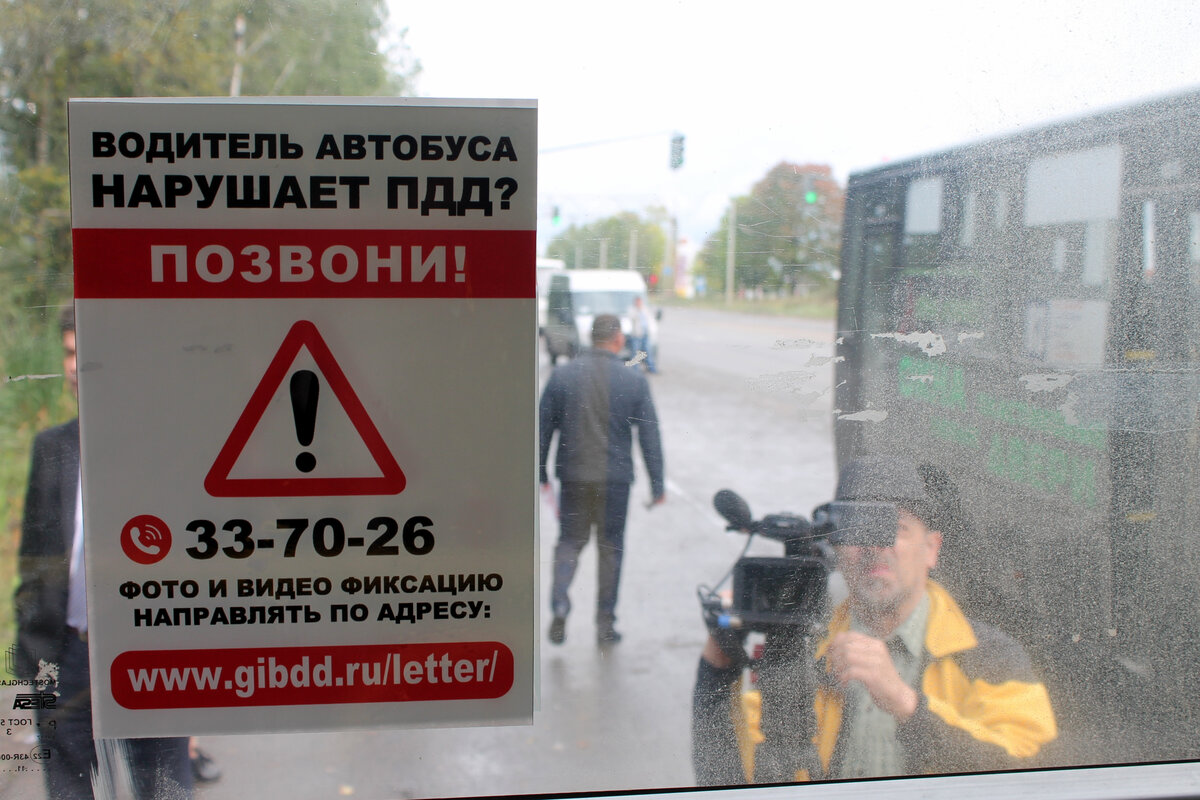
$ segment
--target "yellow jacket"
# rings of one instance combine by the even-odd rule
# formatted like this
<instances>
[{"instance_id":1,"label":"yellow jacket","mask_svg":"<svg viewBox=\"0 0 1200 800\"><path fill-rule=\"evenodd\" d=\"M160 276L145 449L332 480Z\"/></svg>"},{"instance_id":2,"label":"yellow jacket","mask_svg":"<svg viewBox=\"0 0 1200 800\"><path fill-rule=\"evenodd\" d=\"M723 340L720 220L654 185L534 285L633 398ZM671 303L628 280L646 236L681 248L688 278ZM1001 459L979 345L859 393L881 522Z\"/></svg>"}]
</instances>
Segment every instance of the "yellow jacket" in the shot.
<instances>
[{"instance_id":1,"label":"yellow jacket","mask_svg":"<svg viewBox=\"0 0 1200 800\"><path fill-rule=\"evenodd\" d=\"M934 581L927 582L930 605L918 706L913 716L896 727L906 759L905 774L935 774L1021 768L1058 734L1049 697L1044 685L1036 679L1023 648L1009 636L990 626L969 622L950 595ZM831 680L822 680L812 705L815 713L815 759L780 754L778 743L767 744L773 752L770 762L791 764L780 776L753 769L754 751L761 749L766 738L762 732L786 730L788 721L762 719L769 714L757 692L747 692L733 711L745 772L761 781L779 780L783 775L799 780L836 776L844 698ZM825 636L815 651L819 672L828 676L823 657L833 636L850 628L849 606L844 603L834 613Z\"/></svg>"}]
</instances>

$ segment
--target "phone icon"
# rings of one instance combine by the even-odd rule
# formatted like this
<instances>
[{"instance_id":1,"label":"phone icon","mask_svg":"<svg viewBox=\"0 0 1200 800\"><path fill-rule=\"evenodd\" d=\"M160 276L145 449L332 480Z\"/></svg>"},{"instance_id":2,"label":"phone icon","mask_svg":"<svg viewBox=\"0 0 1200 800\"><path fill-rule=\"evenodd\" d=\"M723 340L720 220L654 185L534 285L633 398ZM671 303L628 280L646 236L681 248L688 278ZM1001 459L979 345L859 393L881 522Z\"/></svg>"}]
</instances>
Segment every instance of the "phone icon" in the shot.
<instances>
[{"instance_id":1,"label":"phone icon","mask_svg":"<svg viewBox=\"0 0 1200 800\"><path fill-rule=\"evenodd\" d=\"M170 550L172 540L169 528L163 520L152 515L140 515L131 519L123 526L120 539L123 551L134 562L146 565L156 563L164 558Z\"/></svg>"},{"instance_id":2,"label":"phone icon","mask_svg":"<svg viewBox=\"0 0 1200 800\"><path fill-rule=\"evenodd\" d=\"M161 550L161 546L155 543L161 538L161 532L156 528L148 525L144 530L134 525L130 530L132 544L145 554L151 556L157 556Z\"/></svg>"}]
</instances>

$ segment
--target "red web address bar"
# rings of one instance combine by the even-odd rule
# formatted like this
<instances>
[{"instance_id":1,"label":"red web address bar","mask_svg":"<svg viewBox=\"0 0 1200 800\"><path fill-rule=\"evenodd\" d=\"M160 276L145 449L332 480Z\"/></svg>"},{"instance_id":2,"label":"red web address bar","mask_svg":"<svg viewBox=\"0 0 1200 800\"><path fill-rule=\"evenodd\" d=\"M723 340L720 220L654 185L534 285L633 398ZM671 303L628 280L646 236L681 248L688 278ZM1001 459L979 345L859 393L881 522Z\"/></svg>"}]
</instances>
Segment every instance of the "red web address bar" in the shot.
<instances>
[{"instance_id":1,"label":"red web address bar","mask_svg":"<svg viewBox=\"0 0 1200 800\"><path fill-rule=\"evenodd\" d=\"M497 642L392 644L388 645L258 648L202 650L127 651L116 656L109 671L113 698L126 709L149 709L399 702L435 700L496 699L507 693L513 685L514 656L506 646Z\"/></svg>"}]
</instances>

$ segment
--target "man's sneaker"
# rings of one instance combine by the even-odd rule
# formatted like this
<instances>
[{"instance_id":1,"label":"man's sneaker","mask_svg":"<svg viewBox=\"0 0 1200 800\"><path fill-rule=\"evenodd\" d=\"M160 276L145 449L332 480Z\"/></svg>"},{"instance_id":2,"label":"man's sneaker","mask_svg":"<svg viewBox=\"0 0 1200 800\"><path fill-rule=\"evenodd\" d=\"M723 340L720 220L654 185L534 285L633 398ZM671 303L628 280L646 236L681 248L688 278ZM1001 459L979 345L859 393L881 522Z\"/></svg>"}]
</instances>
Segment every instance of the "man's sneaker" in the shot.
<instances>
[{"instance_id":1,"label":"man's sneaker","mask_svg":"<svg viewBox=\"0 0 1200 800\"><path fill-rule=\"evenodd\" d=\"M561 617L555 616L549 630L548 636L549 640L552 644L559 645L565 641L565 617Z\"/></svg>"},{"instance_id":2,"label":"man's sneaker","mask_svg":"<svg viewBox=\"0 0 1200 800\"><path fill-rule=\"evenodd\" d=\"M598 623L597 634L597 642L600 644L614 644L621 641L622 636L613 626L613 622L602 622Z\"/></svg>"}]
</instances>

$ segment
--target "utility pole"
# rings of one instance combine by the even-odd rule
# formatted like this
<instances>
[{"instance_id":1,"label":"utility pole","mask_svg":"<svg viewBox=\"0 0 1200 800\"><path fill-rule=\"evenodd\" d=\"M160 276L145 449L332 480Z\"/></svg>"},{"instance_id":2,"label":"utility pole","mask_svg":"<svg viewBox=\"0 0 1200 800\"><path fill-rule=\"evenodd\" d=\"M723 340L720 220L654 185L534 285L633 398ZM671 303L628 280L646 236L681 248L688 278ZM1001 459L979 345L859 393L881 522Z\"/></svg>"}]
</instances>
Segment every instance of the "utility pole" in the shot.
<instances>
[{"instance_id":1,"label":"utility pole","mask_svg":"<svg viewBox=\"0 0 1200 800\"><path fill-rule=\"evenodd\" d=\"M737 215L736 197L731 205L729 219L726 267L725 298L727 306L732 304L736 247Z\"/></svg>"},{"instance_id":2,"label":"utility pole","mask_svg":"<svg viewBox=\"0 0 1200 800\"><path fill-rule=\"evenodd\" d=\"M679 236L677 220L674 207L672 207L670 221L670 236L667 255L667 273L670 277L672 285L678 285L679 277L677 273L678 263L678 254L677 249ZM684 147L685 137L680 133L672 135L669 164L672 173L681 168L684 162Z\"/></svg>"},{"instance_id":3,"label":"utility pole","mask_svg":"<svg viewBox=\"0 0 1200 800\"><path fill-rule=\"evenodd\" d=\"M636 228L632 228L630 232L629 253L629 261L628 268L631 270L637 270L637 256L638 232Z\"/></svg>"},{"instance_id":4,"label":"utility pole","mask_svg":"<svg viewBox=\"0 0 1200 800\"><path fill-rule=\"evenodd\" d=\"M230 97L240 97L245 45L246 23L245 15L239 14L235 21L235 58L230 87Z\"/></svg>"},{"instance_id":5,"label":"utility pole","mask_svg":"<svg viewBox=\"0 0 1200 800\"><path fill-rule=\"evenodd\" d=\"M677 218L673 212L669 221L670 233L670 238L668 246L668 266L670 273L672 287L679 285L678 262L679 262L678 245L679 238Z\"/></svg>"}]
</instances>

